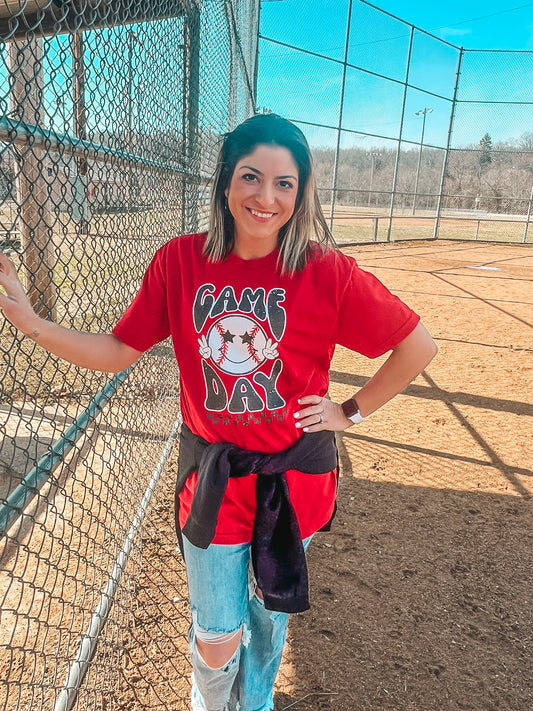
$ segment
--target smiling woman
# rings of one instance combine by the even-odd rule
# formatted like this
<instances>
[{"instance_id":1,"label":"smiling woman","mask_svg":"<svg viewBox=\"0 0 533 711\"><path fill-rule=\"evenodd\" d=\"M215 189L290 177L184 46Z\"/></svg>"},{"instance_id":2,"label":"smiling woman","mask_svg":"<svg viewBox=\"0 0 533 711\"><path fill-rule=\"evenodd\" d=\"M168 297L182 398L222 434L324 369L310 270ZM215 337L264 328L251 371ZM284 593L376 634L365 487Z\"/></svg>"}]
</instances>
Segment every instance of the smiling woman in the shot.
<instances>
[{"instance_id":1,"label":"smiling woman","mask_svg":"<svg viewBox=\"0 0 533 711\"><path fill-rule=\"evenodd\" d=\"M309 149L301 130L277 115L255 116L225 136L215 174L208 234L177 236L155 253L139 292L110 335L82 333L43 320L34 313L9 259L0 254L0 306L8 319L34 341L68 361L96 369L122 370L155 344L172 335L181 381L180 395L183 423L180 443L175 522L186 565L191 609L190 646L193 664L192 711L270 711L273 707L273 686L282 655L289 614L309 608L305 552L315 532L328 529L335 512L338 461L334 433L359 423L402 390L431 360L437 349L415 313L375 278L335 248L318 201ZM341 404L328 399L329 369L336 343L372 358L393 351L375 375L351 398Z\"/></svg>"},{"instance_id":2,"label":"smiling woman","mask_svg":"<svg viewBox=\"0 0 533 711\"><path fill-rule=\"evenodd\" d=\"M236 166L229 186L225 191L228 208L234 220L234 253L244 259L250 259L265 256L274 250L278 242L278 235L282 227L288 223L294 212L298 190L298 169L288 149L278 146L258 145L252 153L239 161Z\"/></svg>"},{"instance_id":3,"label":"smiling woman","mask_svg":"<svg viewBox=\"0 0 533 711\"><path fill-rule=\"evenodd\" d=\"M293 124L274 114L254 116L239 126L225 137L218 159L213 188L209 227L205 250L206 255L215 261L222 259L234 250L234 241L240 228L246 236L246 225L250 226L252 235L260 235L264 225L265 234L271 232L270 244L272 248L279 245L282 272L292 273L304 265L311 240L334 247L334 240L324 218L318 198L309 147L303 133ZM261 251L258 241L254 248Z\"/></svg>"}]
</instances>

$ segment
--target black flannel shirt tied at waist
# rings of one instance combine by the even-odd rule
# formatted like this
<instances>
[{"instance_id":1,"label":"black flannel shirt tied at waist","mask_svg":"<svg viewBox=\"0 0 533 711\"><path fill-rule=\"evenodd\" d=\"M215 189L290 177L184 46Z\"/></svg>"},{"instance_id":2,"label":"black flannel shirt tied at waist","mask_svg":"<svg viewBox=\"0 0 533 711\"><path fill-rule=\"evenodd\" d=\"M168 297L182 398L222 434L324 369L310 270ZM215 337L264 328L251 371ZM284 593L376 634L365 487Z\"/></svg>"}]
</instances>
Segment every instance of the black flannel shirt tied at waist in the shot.
<instances>
[{"instance_id":1,"label":"black flannel shirt tied at waist","mask_svg":"<svg viewBox=\"0 0 533 711\"><path fill-rule=\"evenodd\" d=\"M218 515L229 478L257 474L256 491L257 508L253 529L251 547L252 562L257 583L263 595L266 609L291 613L309 609L308 577L304 550L296 516L290 500L285 472L292 469L311 474L323 474L338 468L338 459L334 433L330 431L303 434L295 445L274 455L242 449L232 443L210 443L194 434L184 423L181 429L177 487L176 492L176 526L179 538L182 532L193 545L206 549L214 538ZM194 470L198 471L198 481L188 518L181 532L179 525L179 494L188 476ZM330 522L321 530L329 530Z\"/></svg>"}]
</instances>

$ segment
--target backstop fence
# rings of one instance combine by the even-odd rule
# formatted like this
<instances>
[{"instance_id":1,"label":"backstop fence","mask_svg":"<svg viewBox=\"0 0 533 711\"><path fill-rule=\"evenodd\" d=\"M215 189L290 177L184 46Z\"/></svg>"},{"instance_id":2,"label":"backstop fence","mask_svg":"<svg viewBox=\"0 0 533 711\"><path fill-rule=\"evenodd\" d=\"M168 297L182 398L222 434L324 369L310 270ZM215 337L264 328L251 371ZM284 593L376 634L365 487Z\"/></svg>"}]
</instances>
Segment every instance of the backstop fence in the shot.
<instances>
[{"instance_id":1,"label":"backstop fence","mask_svg":"<svg viewBox=\"0 0 533 711\"><path fill-rule=\"evenodd\" d=\"M533 52L468 50L444 41L362 0L318 1L311 3L287 0L262 4L258 84L258 103L263 111L275 111L297 122L305 132L314 148L322 201L328 213L338 241L380 241L423 238L476 239L521 242L532 242L531 225L533 190Z\"/></svg>"},{"instance_id":2,"label":"backstop fence","mask_svg":"<svg viewBox=\"0 0 533 711\"><path fill-rule=\"evenodd\" d=\"M205 225L207 188L222 133L253 113L258 14L257 0L39 0L23 2L5 0L0 7L0 248L11 254L37 312L64 325L108 333L135 294L146 267L157 248L173 236ZM112 377L75 368L44 352L3 320L0 326L1 369L0 542L0 710L95 709L129 708L165 708L165 683L172 684L173 699L188 697L188 664L185 653L185 598L174 541L161 540L158 521L168 503L161 493L179 417L178 376L170 342L157 346L131 369ZM154 617L167 605L166 629L136 648L132 641L141 618ZM146 685L141 669L151 663L154 648L167 645L168 672L152 661L151 677L159 683ZM158 576L159 602L146 597L147 580ZM127 688L117 684L119 667Z\"/></svg>"}]
</instances>

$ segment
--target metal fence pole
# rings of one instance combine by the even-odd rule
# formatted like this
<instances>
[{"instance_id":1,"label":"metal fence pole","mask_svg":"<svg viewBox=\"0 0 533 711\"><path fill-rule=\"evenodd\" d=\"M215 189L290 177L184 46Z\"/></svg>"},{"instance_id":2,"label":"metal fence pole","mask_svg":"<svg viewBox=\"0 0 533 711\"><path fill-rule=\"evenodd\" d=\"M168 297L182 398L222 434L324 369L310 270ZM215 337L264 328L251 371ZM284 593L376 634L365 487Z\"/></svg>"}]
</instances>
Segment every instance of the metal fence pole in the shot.
<instances>
[{"instance_id":1,"label":"metal fence pole","mask_svg":"<svg viewBox=\"0 0 533 711\"><path fill-rule=\"evenodd\" d=\"M224 10L226 17L230 47L229 58L228 56L229 68L228 107L227 114L227 131L232 130L235 126L238 113L238 101L239 97L238 86L238 70L239 62L237 56L238 48L233 29L231 9L224 2Z\"/></svg>"},{"instance_id":2,"label":"metal fence pole","mask_svg":"<svg viewBox=\"0 0 533 711\"><path fill-rule=\"evenodd\" d=\"M66 456L73 448L82 435L86 434L88 428L94 421L97 415L112 397L131 371L131 367L115 375L106 385L91 401L86 409L80 414L69 428L39 461L12 493L8 497L0 508L0 537L4 536L9 529L23 513L51 476L56 468L64 461Z\"/></svg>"},{"instance_id":3,"label":"metal fence pole","mask_svg":"<svg viewBox=\"0 0 533 711\"><path fill-rule=\"evenodd\" d=\"M398 179L399 166L401 151L406 102L410 69L414 32L415 27L411 25L405 75L400 122L400 129L399 133L394 167L392 188L389 209L389 222L387 230L387 242L391 241L392 222L394 211L394 205Z\"/></svg>"},{"instance_id":4,"label":"metal fence pole","mask_svg":"<svg viewBox=\"0 0 533 711\"><path fill-rule=\"evenodd\" d=\"M107 146L75 138L66 134L59 134L55 131L44 129L38 126L6 118L0 118L0 140L11 143L14 147L25 146L31 142L33 151L37 148L49 149L47 151L60 151L64 156L75 155L82 158L89 151L92 159L103 161L112 161L121 165L132 163L141 166L148 171L155 171L187 176L192 174L190 170L180 167L176 163L163 160L155 160ZM204 177L208 177L207 173Z\"/></svg>"},{"instance_id":5,"label":"metal fence pole","mask_svg":"<svg viewBox=\"0 0 533 711\"><path fill-rule=\"evenodd\" d=\"M185 47L186 69L184 73L184 81L186 116L185 134L183 138L185 142L185 152L187 168L191 176L185 180L185 192L183 209L184 219L184 232L191 232L196 229L198 221L198 207L200 176L200 158L197 148L199 125L200 61L200 12L198 8L192 6L186 18L185 35Z\"/></svg>"},{"instance_id":6,"label":"metal fence pole","mask_svg":"<svg viewBox=\"0 0 533 711\"><path fill-rule=\"evenodd\" d=\"M522 240L522 243L526 243L528 234L528 230L531 218L532 213L533 193L533 184L532 187L528 203L528 207L524 229Z\"/></svg>"},{"instance_id":7,"label":"metal fence pole","mask_svg":"<svg viewBox=\"0 0 533 711\"><path fill-rule=\"evenodd\" d=\"M332 182L332 190L330 210L330 230L333 230L333 222L336 199L340 145L343 115L347 67L348 59L352 9L352 0L349 3L346 30L341 91L339 110L339 117L337 129L337 136L334 160L334 166Z\"/></svg>"},{"instance_id":8,"label":"metal fence pole","mask_svg":"<svg viewBox=\"0 0 533 711\"><path fill-rule=\"evenodd\" d=\"M96 648L101 631L106 623L123 573L126 567L132 546L138 534L164 467L173 448L181 421L180 415L174 425L158 463L155 468L134 520L125 538L123 546L117 558L111 574L104 591L101 596L97 607L92 617L87 631L81 641L77 656L70 668L61 693L54 707L54 711L70 711L77 697L80 687L87 672Z\"/></svg>"},{"instance_id":9,"label":"metal fence pole","mask_svg":"<svg viewBox=\"0 0 533 711\"><path fill-rule=\"evenodd\" d=\"M258 109L257 103L258 89L258 73L260 53L261 16L262 6L261 0L257 4L257 31L254 38L255 44L255 51L253 72L252 81L252 94L253 104L252 109L253 113L257 113Z\"/></svg>"},{"instance_id":10,"label":"metal fence pole","mask_svg":"<svg viewBox=\"0 0 533 711\"><path fill-rule=\"evenodd\" d=\"M87 140L87 123L85 99L85 71L83 31L73 33L72 40L73 86L74 114L74 135L83 140ZM87 156L79 156L76 162L77 168L77 174L74 179L76 188L72 206L73 216L80 218L80 232L88 234L88 226L87 183L88 165Z\"/></svg>"},{"instance_id":11,"label":"metal fence pole","mask_svg":"<svg viewBox=\"0 0 533 711\"><path fill-rule=\"evenodd\" d=\"M433 239L437 239L440 223L440 218L442 209L443 195L450 152L451 142L457 99L464 49L460 47L459 52L456 70L454 90L453 95L449 121L445 154L443 163L438 198L437 209L434 226Z\"/></svg>"}]
</instances>

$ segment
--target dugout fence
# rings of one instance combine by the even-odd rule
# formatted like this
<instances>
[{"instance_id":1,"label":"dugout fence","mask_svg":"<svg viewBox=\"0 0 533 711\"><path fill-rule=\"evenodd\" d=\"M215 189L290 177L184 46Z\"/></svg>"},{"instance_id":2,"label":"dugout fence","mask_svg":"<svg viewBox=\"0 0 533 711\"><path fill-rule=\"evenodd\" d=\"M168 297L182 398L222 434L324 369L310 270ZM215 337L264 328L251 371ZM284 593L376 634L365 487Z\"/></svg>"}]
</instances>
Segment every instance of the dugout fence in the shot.
<instances>
[{"instance_id":1,"label":"dugout fence","mask_svg":"<svg viewBox=\"0 0 533 711\"><path fill-rule=\"evenodd\" d=\"M487 240L522 243L533 241L531 226L533 195L533 95L533 52L471 50L446 42L364 0L343 0L333 5L325 0L310 4L290 0L263 3L259 50L258 103L263 111L274 111L294 120L306 133L314 149L322 201L338 241L380 241L433 238Z\"/></svg>"},{"instance_id":2,"label":"dugout fence","mask_svg":"<svg viewBox=\"0 0 533 711\"><path fill-rule=\"evenodd\" d=\"M12 255L37 312L66 326L108 332L136 293L146 266L157 248L173 236L205 226L207 188L222 134L253 113L258 13L256 0L86 0L37 0L33 2L3 2L0 8L0 248ZM166 489L179 415L178 376L170 342L159 345L129 370L112 377L75 368L46 353L3 320L0 329L1 367L0 542L0 708L8 711L133 708L166 708L165 691L171 683L174 697L188 698L184 580L174 543L160 539L159 516L169 517ZM141 619L156 618L164 607L167 627L139 645L133 643ZM157 580L159 600L145 599L149 580ZM155 661L154 650L164 648L169 669ZM151 683L144 681L149 666Z\"/></svg>"}]
</instances>

